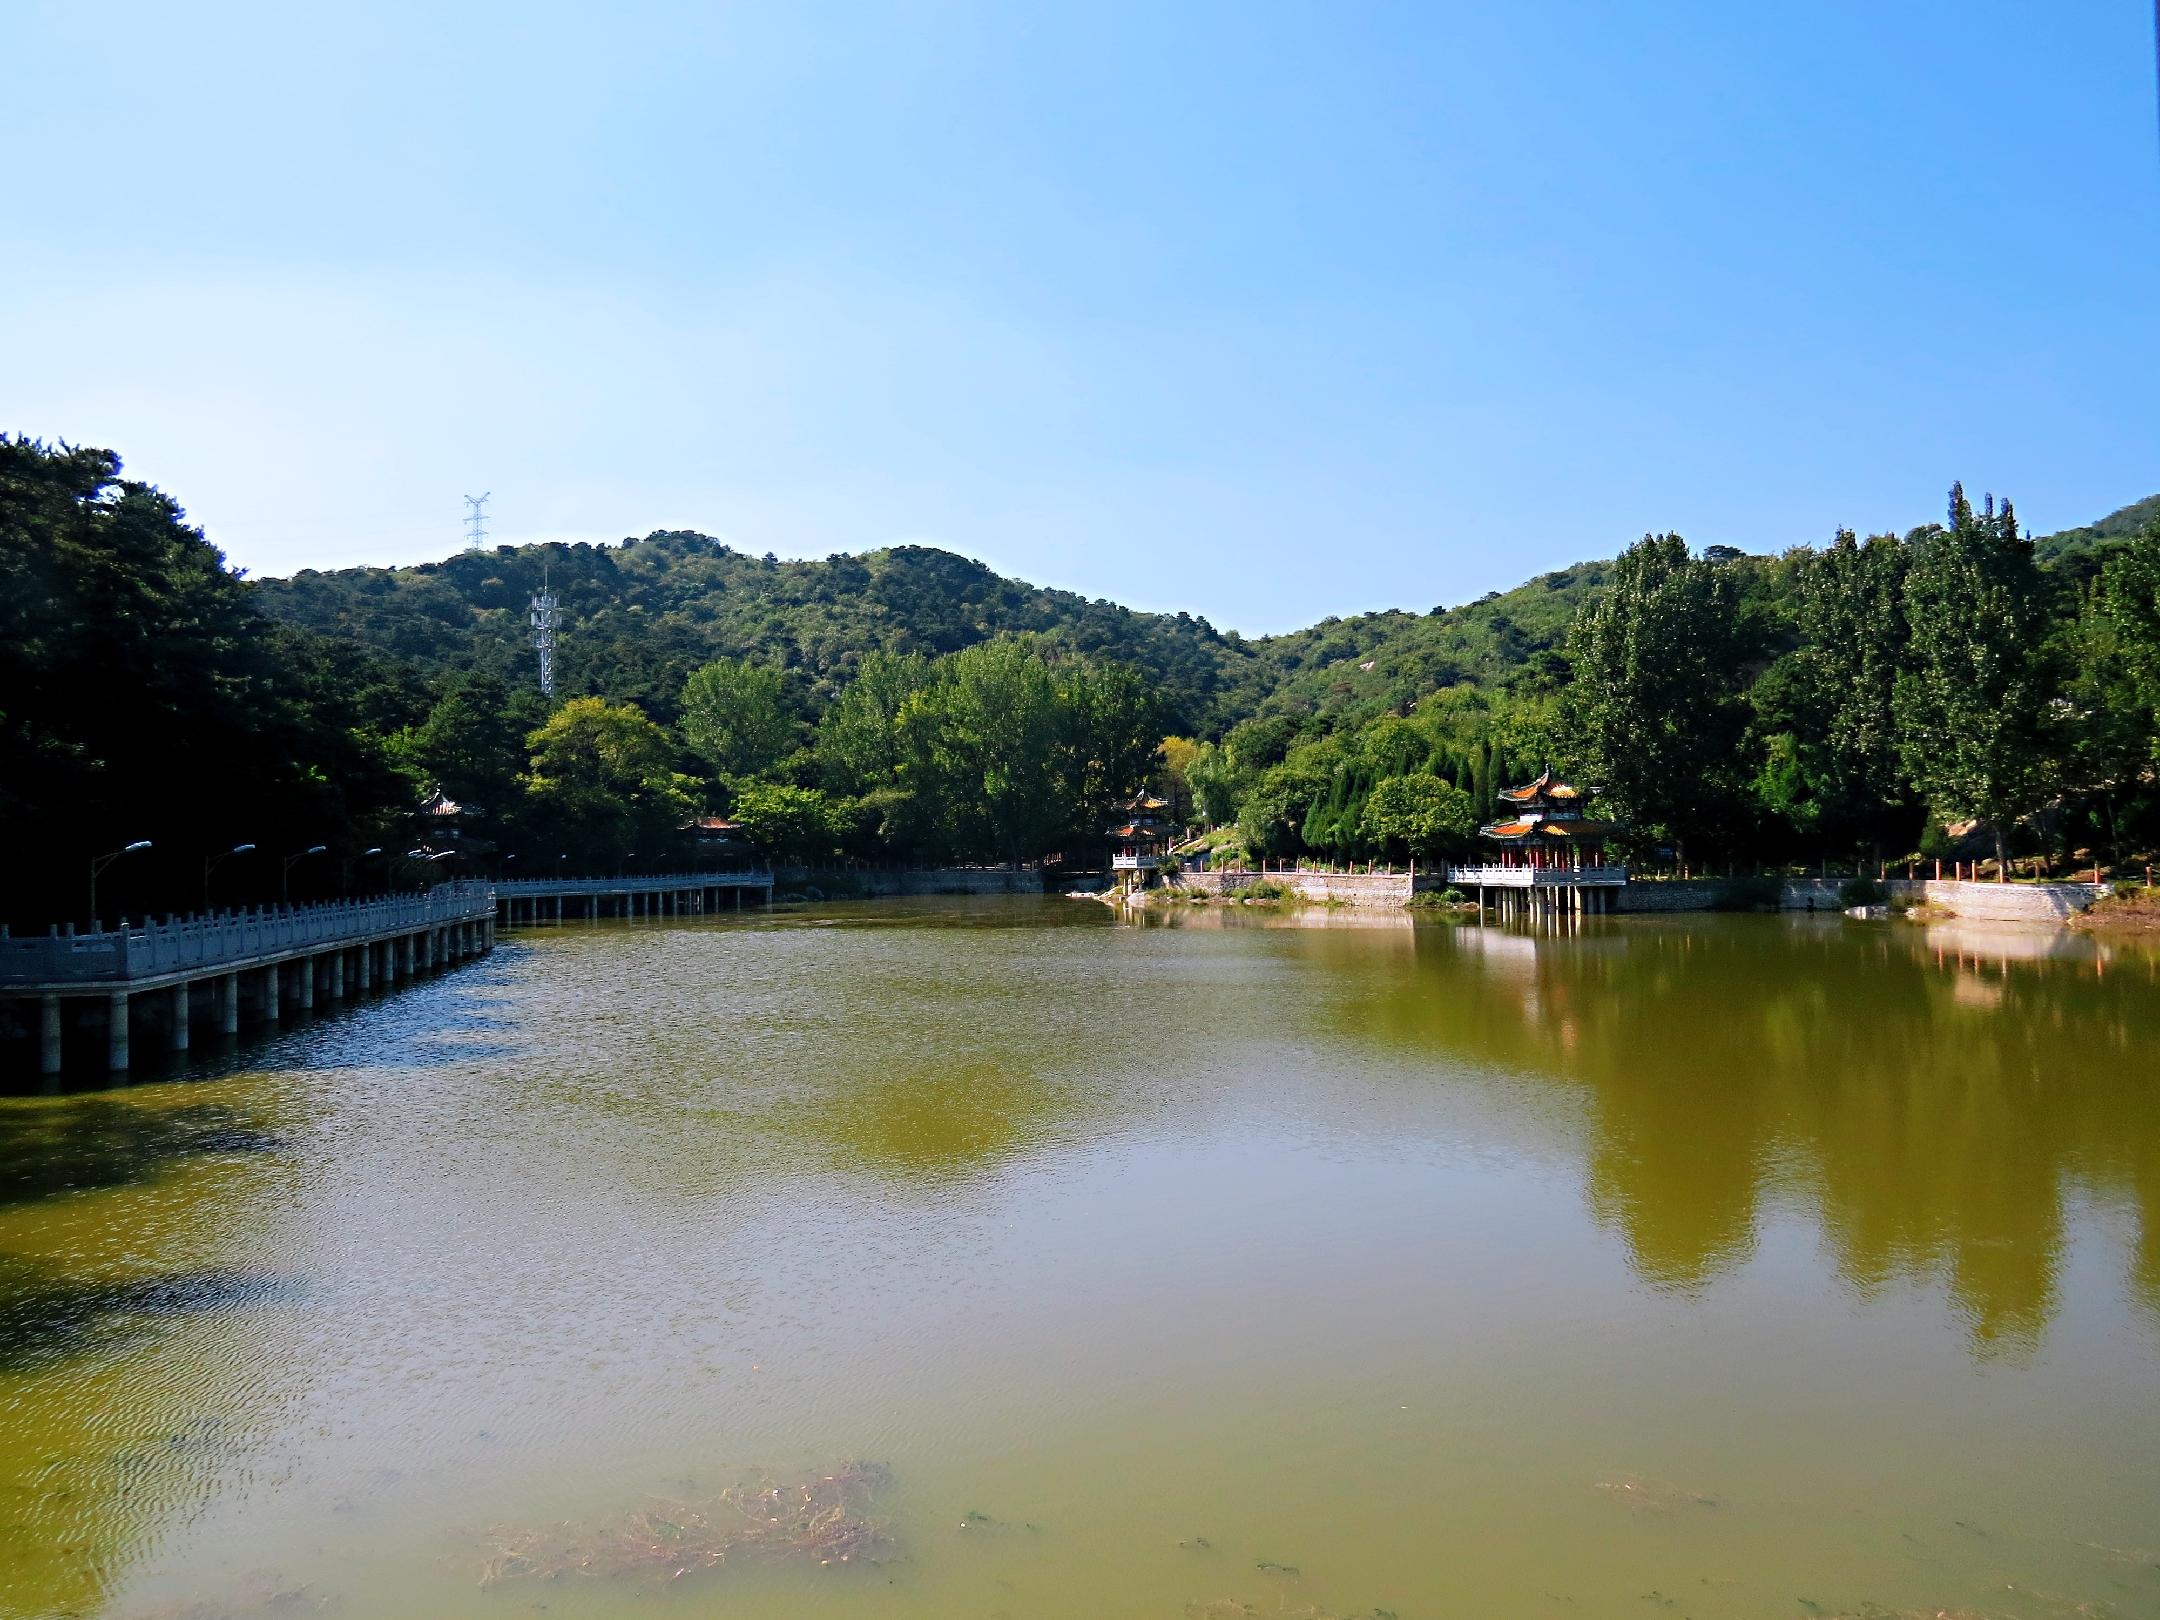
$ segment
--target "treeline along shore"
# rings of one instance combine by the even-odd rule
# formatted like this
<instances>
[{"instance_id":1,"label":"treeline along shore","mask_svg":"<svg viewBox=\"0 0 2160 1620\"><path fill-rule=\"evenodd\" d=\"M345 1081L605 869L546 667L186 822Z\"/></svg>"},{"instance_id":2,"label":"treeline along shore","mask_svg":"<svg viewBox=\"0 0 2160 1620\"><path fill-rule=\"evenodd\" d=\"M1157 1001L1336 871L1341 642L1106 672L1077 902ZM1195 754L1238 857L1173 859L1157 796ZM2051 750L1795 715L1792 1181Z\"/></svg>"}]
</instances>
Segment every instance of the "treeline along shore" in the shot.
<instances>
[{"instance_id":1,"label":"treeline along shore","mask_svg":"<svg viewBox=\"0 0 2160 1620\"><path fill-rule=\"evenodd\" d=\"M1100 853L1118 808L1145 789L1199 839L1249 861L1440 860L1468 853L1500 787L1552 765L1586 786L1636 868L1772 871L1945 859L1996 877L2143 873L2160 831L2160 496L2061 535L2026 536L2009 503L1953 491L1941 521L1764 555L1662 535L1456 608L1376 613L1265 639L1022 584L950 553L915 546L803 562L751 557L696 533L469 551L432 564L243 580L170 495L126 478L114 453L0 436L0 830L8 860L0 917L20 929L90 919L92 867L106 918L416 887L434 877L672 869L724 845L777 863L1019 863ZM543 583L561 602L556 694L535 681L526 610Z\"/></svg>"}]
</instances>

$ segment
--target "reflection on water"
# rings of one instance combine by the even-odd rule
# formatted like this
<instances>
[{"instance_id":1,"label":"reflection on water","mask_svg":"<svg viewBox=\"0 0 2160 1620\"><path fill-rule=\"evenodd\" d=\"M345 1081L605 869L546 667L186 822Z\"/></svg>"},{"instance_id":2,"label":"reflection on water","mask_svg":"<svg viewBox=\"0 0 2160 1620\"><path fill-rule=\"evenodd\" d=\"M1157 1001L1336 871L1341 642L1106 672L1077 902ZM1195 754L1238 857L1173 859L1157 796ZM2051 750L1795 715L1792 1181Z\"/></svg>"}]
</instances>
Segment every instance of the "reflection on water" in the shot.
<instances>
[{"instance_id":1,"label":"reflection on water","mask_svg":"<svg viewBox=\"0 0 2160 1620\"><path fill-rule=\"evenodd\" d=\"M335 1599L342 1614L526 1612L534 1589L481 1585L474 1546L544 1548L666 1578L556 1582L537 1596L554 1611L934 1615L1855 1613L2160 1614L2160 1285L2160 979L2153 954L2064 933L1766 918L1616 919L1543 935L1378 914L1196 908L1128 926L1093 904L1000 900L906 903L528 934L466 970L279 1035L245 1072L0 1105L0 1614L274 1612ZM785 1557L736 1568L710 1515L751 1475L816 1482L844 1457L890 1465L874 1572Z\"/></svg>"},{"instance_id":2,"label":"reflection on water","mask_svg":"<svg viewBox=\"0 0 2160 1620\"><path fill-rule=\"evenodd\" d=\"M1840 921L1759 926L1700 919L1686 926L1629 927L1542 938L1490 929L1420 930L1420 949L1440 959L1420 978L1445 981L1471 961L1489 977L1479 994L1404 994L1392 983L1344 1008L1345 1026L1400 1046L1436 1045L1478 1055L1582 1091L1590 1124L1586 1174L1593 1209L1624 1234L1640 1275L1663 1286L1699 1287L1748 1258L1766 1204L1780 1202L1814 1212L1840 1275L1863 1293L1896 1278L1943 1278L1981 1346L2032 1347L2048 1321L2074 1202L2107 1201L2135 1215L2131 1279L2149 1308L2160 1308L2160 1104L2151 1049L2159 1009L2150 955L2110 955L2087 937L2004 928L1856 928Z\"/></svg>"}]
</instances>

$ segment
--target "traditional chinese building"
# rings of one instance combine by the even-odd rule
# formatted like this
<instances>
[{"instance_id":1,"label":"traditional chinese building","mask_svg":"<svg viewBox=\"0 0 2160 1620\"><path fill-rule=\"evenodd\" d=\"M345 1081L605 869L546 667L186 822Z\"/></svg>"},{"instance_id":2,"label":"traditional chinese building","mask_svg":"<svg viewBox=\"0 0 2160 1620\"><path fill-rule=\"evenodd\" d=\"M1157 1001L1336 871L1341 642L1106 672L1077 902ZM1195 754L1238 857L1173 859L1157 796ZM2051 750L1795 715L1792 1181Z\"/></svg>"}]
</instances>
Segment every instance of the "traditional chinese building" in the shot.
<instances>
[{"instance_id":1,"label":"traditional chinese building","mask_svg":"<svg viewBox=\"0 0 2160 1620\"><path fill-rule=\"evenodd\" d=\"M1120 823L1107 830L1111 870L1120 882L1143 884L1163 862L1165 853L1175 839L1175 829L1162 817L1168 808L1166 801L1141 793L1122 807Z\"/></svg>"},{"instance_id":2,"label":"traditional chinese building","mask_svg":"<svg viewBox=\"0 0 2160 1620\"><path fill-rule=\"evenodd\" d=\"M1493 858L1481 866L1456 869L1455 882L1477 884L1482 902L1488 889L1496 891L1502 909L1577 914L1612 910L1612 894L1627 881L1625 868L1607 862L1606 846L1615 824L1584 817L1582 790L1555 777L1549 767L1530 783L1501 790L1498 796L1506 814L1480 829L1480 836L1495 848Z\"/></svg>"}]
</instances>

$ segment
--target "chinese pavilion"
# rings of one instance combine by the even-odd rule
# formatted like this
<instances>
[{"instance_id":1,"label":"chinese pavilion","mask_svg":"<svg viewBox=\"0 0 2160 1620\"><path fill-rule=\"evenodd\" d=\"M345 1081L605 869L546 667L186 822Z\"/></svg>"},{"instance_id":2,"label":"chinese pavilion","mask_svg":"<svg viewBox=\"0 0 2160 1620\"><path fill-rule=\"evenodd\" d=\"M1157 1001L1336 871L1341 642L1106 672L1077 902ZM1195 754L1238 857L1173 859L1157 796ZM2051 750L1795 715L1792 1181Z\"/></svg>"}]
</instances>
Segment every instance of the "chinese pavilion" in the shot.
<instances>
[{"instance_id":1,"label":"chinese pavilion","mask_svg":"<svg viewBox=\"0 0 2160 1620\"><path fill-rule=\"evenodd\" d=\"M1163 817L1167 802L1142 793L1122 807L1120 824L1106 830L1111 847L1110 868L1123 881L1147 882L1147 875L1161 865L1164 852L1174 840L1174 830Z\"/></svg>"},{"instance_id":2,"label":"chinese pavilion","mask_svg":"<svg viewBox=\"0 0 2160 1620\"><path fill-rule=\"evenodd\" d=\"M1615 824L1584 817L1582 790L1556 778L1548 766L1532 783L1499 791L1506 815L1480 829L1480 836L1498 847L1496 859L1483 867L1461 873L1484 888L1520 892L1523 903L1518 909L1582 912L1610 910L1610 901L1598 898L1626 882L1626 868L1607 864L1605 846Z\"/></svg>"}]
</instances>

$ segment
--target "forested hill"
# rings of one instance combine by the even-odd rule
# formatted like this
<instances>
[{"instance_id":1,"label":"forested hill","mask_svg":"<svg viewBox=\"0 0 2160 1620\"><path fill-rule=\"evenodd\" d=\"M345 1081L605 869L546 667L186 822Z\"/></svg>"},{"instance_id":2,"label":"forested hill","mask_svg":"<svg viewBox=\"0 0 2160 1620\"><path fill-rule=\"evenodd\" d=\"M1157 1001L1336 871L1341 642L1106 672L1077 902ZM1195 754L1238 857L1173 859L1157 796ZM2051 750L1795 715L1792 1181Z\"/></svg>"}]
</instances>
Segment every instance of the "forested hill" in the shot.
<instances>
[{"instance_id":1,"label":"forested hill","mask_svg":"<svg viewBox=\"0 0 2160 1620\"><path fill-rule=\"evenodd\" d=\"M1162 616L1004 578L978 562L919 545L804 562L752 557L694 532L664 532L618 545L546 544L463 553L440 562L399 569L361 568L257 581L256 600L274 618L365 644L432 672L476 667L523 675L530 666L528 604L544 577L560 598L559 679L563 690L637 702L658 719L672 724L686 675L718 655L745 657L797 670L819 707L845 685L869 650L945 654L1006 633L1032 632L1076 652L1131 664L1149 675L1175 723L1189 731L1214 732L1252 710L1272 685L1272 672L1244 640L1184 613Z\"/></svg>"},{"instance_id":2,"label":"forested hill","mask_svg":"<svg viewBox=\"0 0 2160 1620\"><path fill-rule=\"evenodd\" d=\"M1208 737L1263 711L1354 724L1459 683L1502 689L1560 680L1559 648L1578 605L1606 581L1607 561L1580 562L1460 607L1376 612L1249 641L1190 614L1152 614L1004 577L972 559L920 545L798 562L748 556L704 535L676 530L612 545L554 544L496 548L411 567L313 571L254 583L256 602L273 617L384 652L431 674L478 667L519 679L530 671L528 604L544 575L562 600L561 688L635 702L664 723L673 723L686 674L718 655L778 662L800 673L812 706L823 707L872 649L943 654L1010 632L1034 632L1073 651L1132 664L1152 680L1174 730ZM2065 574L2083 577L2108 548L2160 514L2158 494L2094 522L2036 540L2036 556ZM1758 598L1778 595L1774 558L1753 569Z\"/></svg>"},{"instance_id":3,"label":"forested hill","mask_svg":"<svg viewBox=\"0 0 2160 1620\"><path fill-rule=\"evenodd\" d=\"M1250 641L1185 614L1150 614L1006 579L976 562L926 547L785 563L674 531L623 544L504 547L421 566L243 581L167 495L123 477L116 454L0 436L0 837L47 854L0 888L0 922L86 917L88 864L127 857L98 902L138 913L415 881L399 860L566 861L600 872L683 858L683 830L699 812L733 818L761 848L804 859L1016 860L1090 844L1141 779L1256 857L1362 858L1460 850L1500 781L1550 760L1593 784L1638 851L1688 848L1787 861L1861 849L1944 853L1951 826L1987 822L1996 845L2057 860L2160 848L2160 525L2152 500L2028 546L2008 508L1952 497L1947 524L1765 556L1661 536L1454 608L1373 613ZM556 702L537 692L527 604L544 577L563 601ZM439 799L458 806L451 838L422 809Z\"/></svg>"}]
</instances>

